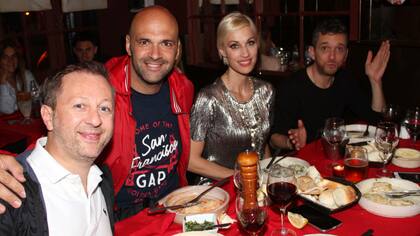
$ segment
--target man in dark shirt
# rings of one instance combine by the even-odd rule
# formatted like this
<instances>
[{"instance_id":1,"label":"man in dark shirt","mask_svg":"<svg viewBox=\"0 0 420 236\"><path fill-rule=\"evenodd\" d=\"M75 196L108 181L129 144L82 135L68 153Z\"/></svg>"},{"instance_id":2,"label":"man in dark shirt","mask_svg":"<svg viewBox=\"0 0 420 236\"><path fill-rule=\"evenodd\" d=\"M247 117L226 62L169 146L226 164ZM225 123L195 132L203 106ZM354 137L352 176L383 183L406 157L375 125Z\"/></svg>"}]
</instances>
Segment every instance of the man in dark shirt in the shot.
<instances>
[{"instance_id":1,"label":"man in dark shirt","mask_svg":"<svg viewBox=\"0 0 420 236\"><path fill-rule=\"evenodd\" d=\"M326 117L343 116L344 110L349 109L362 119L372 122L376 119L385 105L385 101L382 88L382 77L387 65L390 54L390 45L388 41L383 42L376 56L369 50L365 65L365 72L369 79L372 95L370 107L368 98L364 96L361 90L354 81L341 68L346 60L348 52L347 43L348 43L346 27L339 21L335 19L329 19L318 25L313 32L312 45L309 49L309 53L314 63L303 70L298 72L284 84L278 95L275 119L271 141L272 147L279 148L300 149L308 142L318 138Z\"/></svg>"}]
</instances>

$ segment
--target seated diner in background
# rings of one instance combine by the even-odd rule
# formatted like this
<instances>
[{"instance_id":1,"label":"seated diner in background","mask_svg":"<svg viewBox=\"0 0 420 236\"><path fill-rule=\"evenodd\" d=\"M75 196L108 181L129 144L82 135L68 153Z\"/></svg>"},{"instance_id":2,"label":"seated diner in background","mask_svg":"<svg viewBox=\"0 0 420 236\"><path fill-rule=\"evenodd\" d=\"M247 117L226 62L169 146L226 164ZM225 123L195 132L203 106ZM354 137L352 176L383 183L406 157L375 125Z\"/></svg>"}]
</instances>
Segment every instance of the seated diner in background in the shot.
<instances>
[{"instance_id":1,"label":"seated diner in background","mask_svg":"<svg viewBox=\"0 0 420 236\"><path fill-rule=\"evenodd\" d=\"M111 175L107 168L101 170L94 162L112 137L114 114L114 93L108 80L108 75L106 70L100 63L90 63L68 66L54 76L46 79L42 88L43 104L41 108L41 115L44 123L48 130L48 135L37 140L35 148L31 151L26 151L17 157L24 170L26 198L21 202L21 207L16 209L6 204L8 208L5 214L0 216L0 235L113 235L112 229L113 219L113 191ZM92 91L92 87L98 88Z\"/></svg>"},{"instance_id":2,"label":"seated diner in background","mask_svg":"<svg viewBox=\"0 0 420 236\"><path fill-rule=\"evenodd\" d=\"M90 34L86 33L79 33L74 37L73 48L73 52L78 62L82 62L95 61L98 48L98 44L96 39Z\"/></svg>"},{"instance_id":3,"label":"seated diner in background","mask_svg":"<svg viewBox=\"0 0 420 236\"><path fill-rule=\"evenodd\" d=\"M193 106L191 117L191 152L188 170L202 176L214 179L221 179L234 174L234 168L237 156L241 152L248 148L256 151L260 158L269 157L270 153L267 143L271 126L272 108L274 101L274 91L272 85L249 75L254 68L258 58L259 39L256 27L249 17L238 12L234 12L225 16L219 24L217 31L217 47L223 63L228 67L224 74L214 82L200 91Z\"/></svg>"},{"instance_id":4,"label":"seated diner in background","mask_svg":"<svg viewBox=\"0 0 420 236\"><path fill-rule=\"evenodd\" d=\"M270 142L273 148L295 149L299 150L308 143L320 137L320 132L327 117L342 117L346 110L352 111L360 119L374 124L380 117L380 113L385 105L385 100L382 87L382 78L390 56L390 45L388 41L383 41L375 57L369 50L365 64L365 72L369 79L372 95L371 100L366 96L356 82L356 79L350 77L346 71L342 68L348 55L348 35L346 27L337 19L328 19L318 24L313 33L312 44L309 48L309 55L315 62L306 68L293 74L283 85L280 89L276 104L275 122L274 123Z\"/></svg>"},{"instance_id":5,"label":"seated diner in background","mask_svg":"<svg viewBox=\"0 0 420 236\"><path fill-rule=\"evenodd\" d=\"M31 83L33 80L37 87L36 81L34 77L30 71L25 68L25 63L21 54L21 47L16 41L7 39L0 42L0 110L0 114L11 114L17 110L17 92L29 92Z\"/></svg>"}]
</instances>

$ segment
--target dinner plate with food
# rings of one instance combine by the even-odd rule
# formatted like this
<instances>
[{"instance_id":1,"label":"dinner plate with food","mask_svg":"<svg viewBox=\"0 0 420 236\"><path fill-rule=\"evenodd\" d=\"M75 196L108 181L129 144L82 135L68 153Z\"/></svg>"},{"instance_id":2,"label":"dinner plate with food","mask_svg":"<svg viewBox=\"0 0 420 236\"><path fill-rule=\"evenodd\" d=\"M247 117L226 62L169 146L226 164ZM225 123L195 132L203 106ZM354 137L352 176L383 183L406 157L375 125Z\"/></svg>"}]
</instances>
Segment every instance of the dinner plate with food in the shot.
<instances>
[{"instance_id":1,"label":"dinner plate with food","mask_svg":"<svg viewBox=\"0 0 420 236\"><path fill-rule=\"evenodd\" d=\"M395 152L392 161L393 164L400 167L407 168L416 168L420 167L420 151L414 149L408 148L397 148Z\"/></svg>"},{"instance_id":2,"label":"dinner plate with food","mask_svg":"<svg viewBox=\"0 0 420 236\"><path fill-rule=\"evenodd\" d=\"M362 196L359 202L360 206L373 214L385 217L394 218L401 218L414 216L420 213L420 196L410 195L399 197L391 197L389 193L402 192L407 192L407 190L415 190L420 191L420 187L415 183L407 180L382 177L384 178L373 178L364 180L358 183L357 188L361 191Z\"/></svg>"},{"instance_id":3,"label":"dinner plate with food","mask_svg":"<svg viewBox=\"0 0 420 236\"><path fill-rule=\"evenodd\" d=\"M360 193L353 184L345 180L337 178L323 178L315 166L311 166L308 162L302 159L294 157L286 157L276 164L293 169L295 173L296 185L298 191L298 195L310 205L318 210L327 214L339 211L348 207L357 202L360 197ZM263 168L269 163L270 159L261 160L259 165Z\"/></svg>"},{"instance_id":4,"label":"dinner plate with food","mask_svg":"<svg viewBox=\"0 0 420 236\"><path fill-rule=\"evenodd\" d=\"M297 175L301 175L305 174L307 169L310 165L308 162L302 159L295 157L291 157L287 156L277 162L276 163L282 166L287 167L288 167L294 170L296 176ZM265 169L271 160L271 158L267 158L267 159L260 160L259 164L260 166L260 168Z\"/></svg>"},{"instance_id":5,"label":"dinner plate with food","mask_svg":"<svg viewBox=\"0 0 420 236\"><path fill-rule=\"evenodd\" d=\"M186 215L200 214L207 213L215 213L218 217L222 215L226 210L230 199L229 195L226 191L219 187L215 187L207 193L202 197L200 199L198 204L195 204L189 207L181 208L174 210L167 209L168 212L176 213L174 222L182 225L183 219ZM172 192L158 202L165 207L179 205L187 203L193 199L201 193L209 188L209 186L197 185L190 185L178 189Z\"/></svg>"}]
</instances>

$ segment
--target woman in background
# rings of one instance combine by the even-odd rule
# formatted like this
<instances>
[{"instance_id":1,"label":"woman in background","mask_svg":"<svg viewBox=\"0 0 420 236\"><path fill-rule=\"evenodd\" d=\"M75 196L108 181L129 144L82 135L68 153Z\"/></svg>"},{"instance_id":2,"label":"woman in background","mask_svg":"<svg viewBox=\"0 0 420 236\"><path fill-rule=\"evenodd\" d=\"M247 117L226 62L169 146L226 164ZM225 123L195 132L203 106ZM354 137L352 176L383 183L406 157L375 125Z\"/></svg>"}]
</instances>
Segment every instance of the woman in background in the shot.
<instances>
[{"instance_id":1,"label":"woman in background","mask_svg":"<svg viewBox=\"0 0 420 236\"><path fill-rule=\"evenodd\" d=\"M20 53L20 47L15 41L9 40L5 40L0 43L0 114L11 114L17 110L17 104L16 93L20 91L24 91L29 92L30 88L31 81L35 81L34 77L31 72L25 69L25 64L22 57Z\"/></svg>"},{"instance_id":2,"label":"woman in background","mask_svg":"<svg viewBox=\"0 0 420 236\"><path fill-rule=\"evenodd\" d=\"M224 64L228 66L226 72L214 82L200 91L193 107L191 118L191 151L189 165L189 171L193 172L202 176L214 179L219 179L233 175L237 155L246 149L253 149L259 154L261 158L271 156L267 144L272 117L272 109L274 98L274 92L271 84L250 76L250 72L253 70L258 59L259 38L255 25L249 17L238 12L234 12L225 16L219 24L217 31L217 45L219 54Z\"/></svg>"}]
</instances>

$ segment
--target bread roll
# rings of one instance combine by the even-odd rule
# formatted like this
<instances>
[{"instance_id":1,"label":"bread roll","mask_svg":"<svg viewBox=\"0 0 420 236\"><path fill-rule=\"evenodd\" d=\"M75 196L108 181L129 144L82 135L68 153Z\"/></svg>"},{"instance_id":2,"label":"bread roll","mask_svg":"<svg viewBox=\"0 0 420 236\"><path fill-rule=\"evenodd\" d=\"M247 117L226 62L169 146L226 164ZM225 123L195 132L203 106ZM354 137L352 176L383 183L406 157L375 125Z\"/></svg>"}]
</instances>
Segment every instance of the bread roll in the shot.
<instances>
[{"instance_id":1,"label":"bread roll","mask_svg":"<svg viewBox=\"0 0 420 236\"><path fill-rule=\"evenodd\" d=\"M336 204L336 205L341 206L348 204L354 201L356 198L357 197L354 189L350 186L342 186L335 188L333 192L332 191L333 198Z\"/></svg>"},{"instance_id":2,"label":"bread roll","mask_svg":"<svg viewBox=\"0 0 420 236\"><path fill-rule=\"evenodd\" d=\"M313 179L316 184L317 184L322 181L322 177L318 170L317 170L315 166L311 166L307 168L307 173L306 175Z\"/></svg>"},{"instance_id":3,"label":"bread roll","mask_svg":"<svg viewBox=\"0 0 420 236\"><path fill-rule=\"evenodd\" d=\"M296 179L296 184L299 190L303 192L307 192L306 191L315 187L316 187L314 180L311 177L307 176L301 176Z\"/></svg>"},{"instance_id":4,"label":"bread roll","mask_svg":"<svg viewBox=\"0 0 420 236\"><path fill-rule=\"evenodd\" d=\"M319 201L325 206L331 209L334 209L338 207L334 200L333 195L333 193L334 189L328 189L324 191L319 195Z\"/></svg>"},{"instance_id":5,"label":"bread roll","mask_svg":"<svg viewBox=\"0 0 420 236\"><path fill-rule=\"evenodd\" d=\"M320 181L317 185L320 187L328 189L335 189L335 188L344 186L343 184L336 182L326 179L322 179L324 180Z\"/></svg>"}]
</instances>

